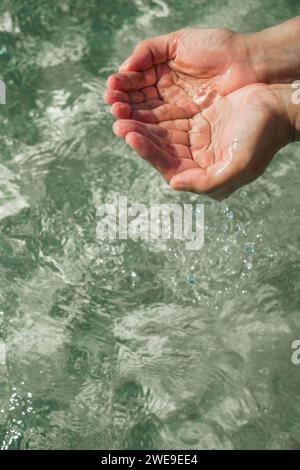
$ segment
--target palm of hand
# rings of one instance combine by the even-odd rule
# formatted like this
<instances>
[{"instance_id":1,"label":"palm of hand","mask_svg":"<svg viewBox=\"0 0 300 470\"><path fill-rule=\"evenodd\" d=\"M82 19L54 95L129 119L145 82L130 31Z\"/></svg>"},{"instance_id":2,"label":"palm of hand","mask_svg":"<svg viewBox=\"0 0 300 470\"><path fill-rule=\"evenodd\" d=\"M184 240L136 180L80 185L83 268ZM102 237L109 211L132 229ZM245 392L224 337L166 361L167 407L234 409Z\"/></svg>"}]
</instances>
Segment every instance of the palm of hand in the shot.
<instances>
[{"instance_id":1,"label":"palm of hand","mask_svg":"<svg viewBox=\"0 0 300 470\"><path fill-rule=\"evenodd\" d=\"M235 60L235 51L231 44L232 33L224 30L188 30L180 33L180 38L175 37L166 45L162 42L152 46L150 59L145 51L140 53L140 62L147 62L145 69L141 72L129 70L111 77L105 101L113 105L112 112L119 119L114 126L115 133L122 137L144 158L160 171L175 189L220 193L221 199L241 185L260 174L281 144L273 141L273 135L270 131L271 151L266 147L267 153L264 164L251 168L254 149L252 142L263 139L272 112L275 99L272 93L266 93L266 87L262 85L253 85L239 88L254 81L251 71L245 72L245 64ZM153 65L153 57L163 53L165 60ZM201 50L195 46L199 41L199 35L203 37ZM231 90L241 88L230 95Z\"/></svg>"}]
</instances>

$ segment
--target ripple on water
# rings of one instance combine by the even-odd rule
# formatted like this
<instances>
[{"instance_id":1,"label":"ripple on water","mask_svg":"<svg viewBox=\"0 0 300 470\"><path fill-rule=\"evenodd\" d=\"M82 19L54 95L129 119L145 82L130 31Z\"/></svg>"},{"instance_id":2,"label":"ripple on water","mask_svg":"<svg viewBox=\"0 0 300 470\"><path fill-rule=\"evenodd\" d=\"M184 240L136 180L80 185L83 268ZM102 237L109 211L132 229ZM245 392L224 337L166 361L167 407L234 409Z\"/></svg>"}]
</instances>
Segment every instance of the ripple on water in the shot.
<instances>
[{"instance_id":1,"label":"ripple on water","mask_svg":"<svg viewBox=\"0 0 300 470\"><path fill-rule=\"evenodd\" d=\"M115 70L135 44L146 37L177 29L179 25L223 25L241 30L259 29L293 14L292 8L283 0L272 5L269 16L261 15L259 0L231 1L222 6L213 1L191 1L188 6L169 0L122 2L102 2L101 8L86 0L45 3L37 6L34 14L18 0L13 0L10 6L0 7L0 30L5 33L7 44L1 51L3 74L10 77L10 99L4 110L1 174L0 295L0 435L2 447L31 449L124 448L168 449L295 448L300 444L299 409L299 375L290 360L292 342L300 333L298 292L299 278L297 216L299 202L297 144L284 149L263 177L220 205L202 196L174 193L157 173L112 134L111 127L113 120L102 100L107 75ZM127 196L130 203L205 203L205 242L202 250L188 253L178 241L101 241L96 238L97 210L100 204L113 202L119 194ZM18 49L12 49L17 36Z\"/></svg>"}]
</instances>

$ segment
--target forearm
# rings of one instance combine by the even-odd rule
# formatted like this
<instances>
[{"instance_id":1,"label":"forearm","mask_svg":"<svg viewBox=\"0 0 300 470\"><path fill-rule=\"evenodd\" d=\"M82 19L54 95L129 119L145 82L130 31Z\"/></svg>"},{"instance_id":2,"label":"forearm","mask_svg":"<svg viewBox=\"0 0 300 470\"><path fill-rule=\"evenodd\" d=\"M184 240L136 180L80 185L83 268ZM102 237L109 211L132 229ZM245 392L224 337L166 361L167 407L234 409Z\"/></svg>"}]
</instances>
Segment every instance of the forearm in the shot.
<instances>
[{"instance_id":1,"label":"forearm","mask_svg":"<svg viewBox=\"0 0 300 470\"><path fill-rule=\"evenodd\" d=\"M259 32L245 35L252 66L257 76L257 81L267 83L282 83L291 82L300 78L300 15L286 22Z\"/></svg>"}]
</instances>

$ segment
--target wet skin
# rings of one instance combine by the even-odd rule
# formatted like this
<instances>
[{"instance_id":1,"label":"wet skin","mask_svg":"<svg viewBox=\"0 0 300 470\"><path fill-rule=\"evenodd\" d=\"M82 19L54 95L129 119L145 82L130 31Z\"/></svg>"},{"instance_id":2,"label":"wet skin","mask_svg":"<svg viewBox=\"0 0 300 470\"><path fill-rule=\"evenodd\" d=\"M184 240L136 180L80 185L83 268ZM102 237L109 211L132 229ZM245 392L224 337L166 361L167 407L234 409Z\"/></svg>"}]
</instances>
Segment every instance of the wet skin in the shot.
<instances>
[{"instance_id":1,"label":"wet skin","mask_svg":"<svg viewBox=\"0 0 300 470\"><path fill-rule=\"evenodd\" d=\"M223 29L188 29L147 40L137 46L127 61L122 64L118 73L109 77L104 98L107 104L112 105L112 113L117 119L113 127L116 134L125 140L142 157L149 161L163 176L174 189L207 194L221 201L240 187L252 181L261 175L278 150L293 139L292 125L287 107L287 85L260 83L249 50L246 37Z\"/></svg>"}]
</instances>

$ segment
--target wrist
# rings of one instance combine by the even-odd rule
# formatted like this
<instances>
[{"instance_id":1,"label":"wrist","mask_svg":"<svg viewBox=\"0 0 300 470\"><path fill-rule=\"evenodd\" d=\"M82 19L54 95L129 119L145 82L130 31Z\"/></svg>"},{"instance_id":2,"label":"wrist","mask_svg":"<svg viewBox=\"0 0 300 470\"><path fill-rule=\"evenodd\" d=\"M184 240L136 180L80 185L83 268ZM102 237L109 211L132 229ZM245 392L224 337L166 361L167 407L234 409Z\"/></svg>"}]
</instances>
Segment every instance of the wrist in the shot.
<instances>
[{"instance_id":1,"label":"wrist","mask_svg":"<svg viewBox=\"0 0 300 470\"><path fill-rule=\"evenodd\" d=\"M289 83L300 78L300 16L289 21L273 27L254 33L245 34L244 36L247 47L249 62L258 82L267 83Z\"/></svg>"}]
</instances>

